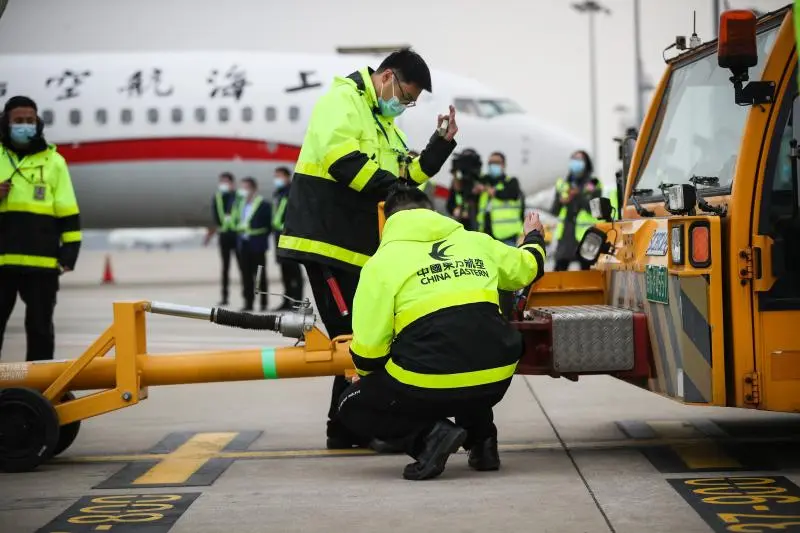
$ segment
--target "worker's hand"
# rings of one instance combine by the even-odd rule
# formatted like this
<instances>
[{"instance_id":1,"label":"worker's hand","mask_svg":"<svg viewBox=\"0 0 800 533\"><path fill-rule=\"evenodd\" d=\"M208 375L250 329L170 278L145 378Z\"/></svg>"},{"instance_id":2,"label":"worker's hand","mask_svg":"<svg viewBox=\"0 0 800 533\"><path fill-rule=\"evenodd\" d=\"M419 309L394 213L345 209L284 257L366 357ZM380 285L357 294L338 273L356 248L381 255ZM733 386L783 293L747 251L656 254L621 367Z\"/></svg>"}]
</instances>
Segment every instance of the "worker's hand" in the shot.
<instances>
[{"instance_id":1,"label":"worker's hand","mask_svg":"<svg viewBox=\"0 0 800 533\"><path fill-rule=\"evenodd\" d=\"M207 233L204 239L203 244L204 246L208 246L215 232L212 228L208 228Z\"/></svg>"},{"instance_id":2,"label":"worker's hand","mask_svg":"<svg viewBox=\"0 0 800 533\"><path fill-rule=\"evenodd\" d=\"M493 198L495 195L496 190L495 187L490 187L489 189L488 187L488 192L489 196Z\"/></svg>"},{"instance_id":3,"label":"worker's hand","mask_svg":"<svg viewBox=\"0 0 800 533\"><path fill-rule=\"evenodd\" d=\"M9 195L12 185L10 180L7 180L1 183L0 184L0 199L4 199L5 198Z\"/></svg>"},{"instance_id":4,"label":"worker's hand","mask_svg":"<svg viewBox=\"0 0 800 533\"><path fill-rule=\"evenodd\" d=\"M537 213L531 211L526 217L524 223L524 232L526 236L533 231L536 231L543 235L544 233L544 229L539 217Z\"/></svg>"},{"instance_id":5,"label":"worker's hand","mask_svg":"<svg viewBox=\"0 0 800 533\"><path fill-rule=\"evenodd\" d=\"M485 186L479 183L478 183L474 185L473 190L473 194L481 194L486 188Z\"/></svg>"},{"instance_id":6,"label":"worker's hand","mask_svg":"<svg viewBox=\"0 0 800 533\"><path fill-rule=\"evenodd\" d=\"M458 128L455 119L456 112L454 106L450 104L449 109L449 115L438 115L437 124L437 131L441 126L445 118L449 119L448 120L448 127L446 133L445 131L444 139L448 141L452 141L458 130Z\"/></svg>"}]
</instances>

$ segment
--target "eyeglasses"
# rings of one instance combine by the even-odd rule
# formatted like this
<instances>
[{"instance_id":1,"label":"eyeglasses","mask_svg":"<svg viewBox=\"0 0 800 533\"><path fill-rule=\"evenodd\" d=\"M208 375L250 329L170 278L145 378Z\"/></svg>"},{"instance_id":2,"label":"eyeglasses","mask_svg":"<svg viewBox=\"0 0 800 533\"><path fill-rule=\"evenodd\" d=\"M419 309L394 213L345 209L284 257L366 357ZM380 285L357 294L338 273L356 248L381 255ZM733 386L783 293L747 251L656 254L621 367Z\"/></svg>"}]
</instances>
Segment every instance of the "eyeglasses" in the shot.
<instances>
[{"instance_id":1,"label":"eyeglasses","mask_svg":"<svg viewBox=\"0 0 800 533\"><path fill-rule=\"evenodd\" d=\"M400 82L400 78L394 70L391 70L392 74L393 74L393 78L396 82L401 94L401 103L408 108L416 106L416 101L412 99L410 95L405 92Z\"/></svg>"}]
</instances>

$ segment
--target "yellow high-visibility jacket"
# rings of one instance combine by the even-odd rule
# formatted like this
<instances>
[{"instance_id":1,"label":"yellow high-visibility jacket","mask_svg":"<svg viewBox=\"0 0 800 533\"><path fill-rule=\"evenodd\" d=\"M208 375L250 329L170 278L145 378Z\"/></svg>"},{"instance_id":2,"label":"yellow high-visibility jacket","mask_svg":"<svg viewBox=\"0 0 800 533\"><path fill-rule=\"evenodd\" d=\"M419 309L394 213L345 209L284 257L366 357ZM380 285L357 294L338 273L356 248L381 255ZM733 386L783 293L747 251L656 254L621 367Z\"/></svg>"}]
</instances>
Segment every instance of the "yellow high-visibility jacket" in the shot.
<instances>
[{"instance_id":1,"label":"yellow high-visibility jacket","mask_svg":"<svg viewBox=\"0 0 800 533\"><path fill-rule=\"evenodd\" d=\"M0 201L0 268L16 268L42 270L57 270L62 266L73 270L77 260L82 238L78 205L66 162L53 144L41 151L21 158L11 149L3 145L0 149L0 182L10 180L12 185L8 196Z\"/></svg>"},{"instance_id":2,"label":"yellow high-visibility jacket","mask_svg":"<svg viewBox=\"0 0 800 533\"><path fill-rule=\"evenodd\" d=\"M431 210L412 209L395 213L387 219L379 248L362 269L353 305L353 339L349 348L359 375L384 369L392 383L412 393L466 396L472 393L483 394L495 387L504 387L514 373L522 352L522 336L501 316L498 305L498 290L516 290L527 286L544 274L545 253L541 235L535 232L529 234L519 248L508 246L486 234L465 230L459 222Z\"/></svg>"},{"instance_id":3,"label":"yellow high-visibility jacket","mask_svg":"<svg viewBox=\"0 0 800 533\"><path fill-rule=\"evenodd\" d=\"M315 105L296 166L289 198L284 228L278 244L278 257L323 263L342 268L360 269L379 245L377 203L384 200L390 186L401 176L421 184L437 173L456 145L455 141L446 141L435 133L419 157L409 159L405 135L394 123L394 119L381 116L378 111L376 94L371 79L372 69L364 68L344 78L337 77L330 88Z\"/></svg>"}]
</instances>

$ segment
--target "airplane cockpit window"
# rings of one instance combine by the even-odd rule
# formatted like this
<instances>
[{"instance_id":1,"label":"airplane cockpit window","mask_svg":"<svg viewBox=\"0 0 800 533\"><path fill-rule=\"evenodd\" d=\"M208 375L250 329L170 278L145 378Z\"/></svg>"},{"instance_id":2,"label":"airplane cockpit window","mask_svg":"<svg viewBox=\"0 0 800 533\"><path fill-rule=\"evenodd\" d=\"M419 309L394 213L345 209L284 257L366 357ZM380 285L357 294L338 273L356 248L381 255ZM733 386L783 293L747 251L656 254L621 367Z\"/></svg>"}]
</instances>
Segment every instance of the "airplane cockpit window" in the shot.
<instances>
[{"instance_id":1,"label":"airplane cockpit window","mask_svg":"<svg viewBox=\"0 0 800 533\"><path fill-rule=\"evenodd\" d=\"M507 99L482 99L456 98L453 102L457 112L472 115L488 118L500 115L511 114L524 113L524 111L519 105L512 101Z\"/></svg>"},{"instance_id":2,"label":"airplane cockpit window","mask_svg":"<svg viewBox=\"0 0 800 533\"><path fill-rule=\"evenodd\" d=\"M159 114L158 109L154 108L149 108L147 111L147 116L148 122L152 123L154 124L158 122Z\"/></svg>"},{"instance_id":3,"label":"airplane cockpit window","mask_svg":"<svg viewBox=\"0 0 800 533\"><path fill-rule=\"evenodd\" d=\"M298 120L299 119L300 111L299 107L295 106L291 106L289 109L289 120L293 122Z\"/></svg>"},{"instance_id":4,"label":"airplane cockpit window","mask_svg":"<svg viewBox=\"0 0 800 533\"><path fill-rule=\"evenodd\" d=\"M104 109L97 109L95 113L95 119L98 125L105 125L107 122L107 111Z\"/></svg>"},{"instance_id":5,"label":"airplane cockpit window","mask_svg":"<svg viewBox=\"0 0 800 533\"><path fill-rule=\"evenodd\" d=\"M219 109L218 116L218 120L221 122L227 122L229 119L229 109L226 107L220 107Z\"/></svg>"},{"instance_id":6,"label":"airplane cockpit window","mask_svg":"<svg viewBox=\"0 0 800 533\"><path fill-rule=\"evenodd\" d=\"M128 124L133 121L132 120L132 113L131 109L121 109L120 119L123 124Z\"/></svg>"},{"instance_id":7,"label":"airplane cockpit window","mask_svg":"<svg viewBox=\"0 0 800 533\"><path fill-rule=\"evenodd\" d=\"M271 106L266 108L266 112L265 116L267 121L270 122L274 122L276 119L276 109Z\"/></svg>"},{"instance_id":8,"label":"airplane cockpit window","mask_svg":"<svg viewBox=\"0 0 800 533\"><path fill-rule=\"evenodd\" d=\"M80 123L81 119L81 115L80 110L76 109L72 109L69 113L69 120L70 124L75 125L81 124Z\"/></svg>"},{"instance_id":9,"label":"airplane cockpit window","mask_svg":"<svg viewBox=\"0 0 800 533\"><path fill-rule=\"evenodd\" d=\"M53 124L54 120L54 115L52 110L47 109L42 112L42 119L44 123L44 124L48 126Z\"/></svg>"},{"instance_id":10,"label":"airplane cockpit window","mask_svg":"<svg viewBox=\"0 0 800 533\"><path fill-rule=\"evenodd\" d=\"M206 112L205 108L199 107L197 108L196 108L194 113L195 119L197 122L201 123L205 122L206 116Z\"/></svg>"},{"instance_id":11,"label":"airplane cockpit window","mask_svg":"<svg viewBox=\"0 0 800 533\"><path fill-rule=\"evenodd\" d=\"M176 107L171 110L171 114L172 122L175 123L180 123L182 120L182 109L177 107Z\"/></svg>"},{"instance_id":12,"label":"airplane cockpit window","mask_svg":"<svg viewBox=\"0 0 800 533\"><path fill-rule=\"evenodd\" d=\"M246 107L242 108L242 121L245 122L251 122L253 117L253 111L251 107Z\"/></svg>"}]
</instances>

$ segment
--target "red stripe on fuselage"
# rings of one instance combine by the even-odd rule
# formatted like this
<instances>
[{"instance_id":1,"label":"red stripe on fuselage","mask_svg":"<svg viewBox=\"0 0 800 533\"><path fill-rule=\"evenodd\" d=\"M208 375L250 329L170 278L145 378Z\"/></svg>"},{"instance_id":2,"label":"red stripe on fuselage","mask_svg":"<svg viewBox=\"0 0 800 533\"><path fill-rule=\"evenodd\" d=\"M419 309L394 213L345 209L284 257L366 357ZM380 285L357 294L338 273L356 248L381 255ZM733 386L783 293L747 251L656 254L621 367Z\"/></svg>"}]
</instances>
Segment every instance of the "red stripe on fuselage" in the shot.
<instances>
[{"instance_id":1,"label":"red stripe on fuselage","mask_svg":"<svg viewBox=\"0 0 800 533\"><path fill-rule=\"evenodd\" d=\"M293 162L298 158L301 147L257 140L216 138L164 138L160 139L134 139L58 144L58 151L68 163L77 164L170 160L229 160L272 161Z\"/></svg>"}]
</instances>

